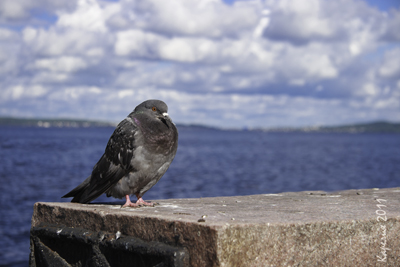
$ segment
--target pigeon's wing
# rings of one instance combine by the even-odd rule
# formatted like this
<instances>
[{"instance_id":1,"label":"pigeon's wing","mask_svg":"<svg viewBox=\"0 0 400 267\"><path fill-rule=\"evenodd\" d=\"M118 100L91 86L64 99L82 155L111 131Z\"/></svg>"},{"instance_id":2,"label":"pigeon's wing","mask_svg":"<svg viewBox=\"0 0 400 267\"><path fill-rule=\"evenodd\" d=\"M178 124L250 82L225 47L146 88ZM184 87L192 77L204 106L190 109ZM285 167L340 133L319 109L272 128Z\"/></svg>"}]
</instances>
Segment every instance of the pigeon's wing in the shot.
<instances>
[{"instance_id":1,"label":"pigeon's wing","mask_svg":"<svg viewBox=\"0 0 400 267\"><path fill-rule=\"evenodd\" d=\"M83 183L63 197L74 197L71 202L88 203L95 199L105 192L114 185L124 176L129 172L135 171L131 163L135 146L135 133L137 132L137 128L131 119L125 119L119 124L109 140L107 146L103 155L94 167L91 176L86 179Z\"/></svg>"}]
</instances>

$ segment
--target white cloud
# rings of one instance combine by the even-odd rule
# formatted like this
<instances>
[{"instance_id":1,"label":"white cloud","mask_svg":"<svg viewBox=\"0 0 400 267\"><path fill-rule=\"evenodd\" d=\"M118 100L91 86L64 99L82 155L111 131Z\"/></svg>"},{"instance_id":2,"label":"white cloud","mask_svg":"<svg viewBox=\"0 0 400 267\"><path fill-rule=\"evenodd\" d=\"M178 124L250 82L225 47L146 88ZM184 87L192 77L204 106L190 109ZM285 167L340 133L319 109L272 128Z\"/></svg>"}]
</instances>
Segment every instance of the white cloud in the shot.
<instances>
[{"instance_id":1,"label":"white cloud","mask_svg":"<svg viewBox=\"0 0 400 267\"><path fill-rule=\"evenodd\" d=\"M256 22L258 15L257 9L251 5L239 5L227 6L221 1L211 1L207 0L193 1L181 0L165 1L150 0L133 3L128 1L122 1L122 16L126 22L119 18L117 24L113 19L114 25L123 25L126 27L136 27L163 34L167 36L182 35L200 36L205 37L218 38L228 36L238 36L245 30L253 27Z\"/></svg>"},{"instance_id":2,"label":"white cloud","mask_svg":"<svg viewBox=\"0 0 400 267\"><path fill-rule=\"evenodd\" d=\"M17 19L24 18L30 15L28 13L30 6L25 5L21 5L21 3L14 1L1 1L0 3L1 17L4 19Z\"/></svg>"},{"instance_id":3,"label":"white cloud","mask_svg":"<svg viewBox=\"0 0 400 267\"><path fill-rule=\"evenodd\" d=\"M7 98L11 98L13 100L18 100L22 98L40 97L41 96L45 95L48 91L48 89L42 86L38 85L28 87L20 86L22 85L18 85L6 89L3 96Z\"/></svg>"},{"instance_id":4,"label":"white cloud","mask_svg":"<svg viewBox=\"0 0 400 267\"><path fill-rule=\"evenodd\" d=\"M385 53L382 65L380 66L379 71L380 75L384 76L385 77L395 77L400 78L400 48L396 48L388 51Z\"/></svg>"},{"instance_id":5,"label":"white cloud","mask_svg":"<svg viewBox=\"0 0 400 267\"><path fill-rule=\"evenodd\" d=\"M134 92L131 90L122 90L118 92L118 97L121 98L130 97L134 95Z\"/></svg>"},{"instance_id":6,"label":"white cloud","mask_svg":"<svg viewBox=\"0 0 400 267\"><path fill-rule=\"evenodd\" d=\"M142 57L153 58L157 55L158 49L158 45L164 38L156 34L150 33L145 32L141 30L132 29L132 30L123 31L117 32L117 38L114 49L116 55L121 56L131 56L139 58Z\"/></svg>"},{"instance_id":7,"label":"white cloud","mask_svg":"<svg viewBox=\"0 0 400 267\"><path fill-rule=\"evenodd\" d=\"M30 24L40 26L46 25L50 17L55 16L55 13L67 11L72 12L76 4L76 0L65 1L63 0L37 0L33 1L29 0L20 0L16 1L12 0L2 0L0 3L0 24L7 26L25 26L26 24Z\"/></svg>"},{"instance_id":8,"label":"white cloud","mask_svg":"<svg viewBox=\"0 0 400 267\"><path fill-rule=\"evenodd\" d=\"M178 38L174 38L167 40L160 44L160 55L161 59L176 61L187 62L194 62L203 61L205 57L209 56L211 54L215 54L215 50L214 43L206 39L200 39Z\"/></svg>"},{"instance_id":9,"label":"white cloud","mask_svg":"<svg viewBox=\"0 0 400 267\"><path fill-rule=\"evenodd\" d=\"M76 9L73 13L65 12L59 15L59 18L56 25L62 28L71 28L84 29L87 31L102 32L106 32L107 30L105 23L108 19L120 11L120 5L112 4L106 5L102 7L98 1L94 0L78 0Z\"/></svg>"},{"instance_id":10,"label":"white cloud","mask_svg":"<svg viewBox=\"0 0 400 267\"><path fill-rule=\"evenodd\" d=\"M325 0L298 1L292 0L241 1L228 5L219 0L117 1L86 0L68 1L57 0L19 1L19 6L10 0L0 2L0 86L2 109L0 115L15 114L22 116L29 114L63 116L117 120L125 116L139 102L148 98L162 98L169 104L171 116L178 122L210 124L229 127L256 126L332 124L370 119L400 119L400 81L400 50L398 28L400 24L400 11L395 9L387 13L368 6L367 2L352 0L329 1Z\"/></svg>"},{"instance_id":11,"label":"white cloud","mask_svg":"<svg viewBox=\"0 0 400 267\"><path fill-rule=\"evenodd\" d=\"M39 59L35 61L34 66L35 68L40 69L46 69L50 71L59 72L75 72L79 70L87 67L87 65L83 59L76 57L70 57L66 56L64 57L45 59Z\"/></svg>"}]
</instances>

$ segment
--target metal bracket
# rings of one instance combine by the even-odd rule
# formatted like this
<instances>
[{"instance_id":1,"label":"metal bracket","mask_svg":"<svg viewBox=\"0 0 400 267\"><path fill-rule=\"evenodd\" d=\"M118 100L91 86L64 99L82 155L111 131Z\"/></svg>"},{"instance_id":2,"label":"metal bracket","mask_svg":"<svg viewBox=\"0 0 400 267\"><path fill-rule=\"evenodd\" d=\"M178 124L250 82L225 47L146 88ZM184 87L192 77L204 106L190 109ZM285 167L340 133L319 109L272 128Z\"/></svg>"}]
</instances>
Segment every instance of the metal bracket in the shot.
<instances>
[{"instance_id":1,"label":"metal bracket","mask_svg":"<svg viewBox=\"0 0 400 267\"><path fill-rule=\"evenodd\" d=\"M147 242L135 237L127 236L122 236L119 232L115 233L95 232L80 228L71 228L60 225L42 224L38 226L31 228L31 242L30 267L47 266L102 266L106 267L119 266L131 266L178 267L189 266L189 255L187 249L173 246L159 242Z\"/></svg>"}]
</instances>

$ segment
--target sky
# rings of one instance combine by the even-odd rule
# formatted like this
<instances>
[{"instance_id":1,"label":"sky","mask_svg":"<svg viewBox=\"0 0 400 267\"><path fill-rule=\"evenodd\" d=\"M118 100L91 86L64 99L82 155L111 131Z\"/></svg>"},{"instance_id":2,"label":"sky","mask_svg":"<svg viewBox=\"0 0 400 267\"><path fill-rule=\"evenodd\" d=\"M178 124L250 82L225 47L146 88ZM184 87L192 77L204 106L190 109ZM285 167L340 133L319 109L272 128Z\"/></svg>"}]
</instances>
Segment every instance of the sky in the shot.
<instances>
[{"instance_id":1,"label":"sky","mask_svg":"<svg viewBox=\"0 0 400 267\"><path fill-rule=\"evenodd\" d=\"M175 123L199 124L229 128L237 128L335 125L383 120L400 123L400 0L254 0L249 1L219 0L68 0L0 0L0 116L23 117L88 119L117 122L123 119L139 104L148 99L162 99L169 107L169 114Z\"/></svg>"}]
</instances>

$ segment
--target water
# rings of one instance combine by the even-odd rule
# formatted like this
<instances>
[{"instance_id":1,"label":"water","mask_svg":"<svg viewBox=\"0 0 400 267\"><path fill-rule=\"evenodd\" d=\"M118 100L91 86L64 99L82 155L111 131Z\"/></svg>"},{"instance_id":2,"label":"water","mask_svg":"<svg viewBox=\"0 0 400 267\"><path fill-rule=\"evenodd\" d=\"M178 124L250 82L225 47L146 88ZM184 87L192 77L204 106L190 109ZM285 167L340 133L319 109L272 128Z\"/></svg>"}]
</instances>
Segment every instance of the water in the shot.
<instances>
[{"instance_id":1,"label":"water","mask_svg":"<svg viewBox=\"0 0 400 267\"><path fill-rule=\"evenodd\" d=\"M178 153L170 168L158 184L145 194L144 200L157 199L243 195L308 190L320 190L331 191L349 189L396 187L400 186L400 135L392 134L339 134L295 133L275 133L199 130L180 128ZM29 233L33 203L41 201L58 202L70 200L59 198L76 186L88 176L93 166L101 156L114 128L26 128L0 127L0 262L0 266L27 266L29 250ZM103 196L96 201L122 201L107 198Z\"/></svg>"}]
</instances>

